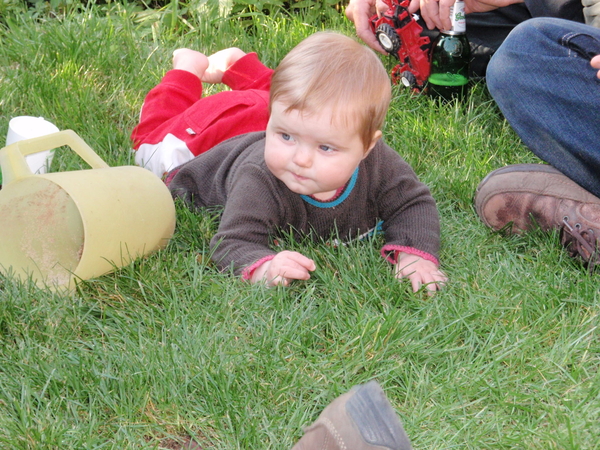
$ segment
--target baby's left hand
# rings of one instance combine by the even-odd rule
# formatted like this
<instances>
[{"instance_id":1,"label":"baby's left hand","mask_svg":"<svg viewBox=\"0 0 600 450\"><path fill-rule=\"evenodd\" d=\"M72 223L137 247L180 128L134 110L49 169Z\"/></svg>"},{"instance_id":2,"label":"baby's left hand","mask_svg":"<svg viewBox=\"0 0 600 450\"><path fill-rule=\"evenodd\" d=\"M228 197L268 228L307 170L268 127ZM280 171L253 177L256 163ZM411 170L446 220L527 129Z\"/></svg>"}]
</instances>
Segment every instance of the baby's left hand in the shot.
<instances>
[{"instance_id":1,"label":"baby's left hand","mask_svg":"<svg viewBox=\"0 0 600 450\"><path fill-rule=\"evenodd\" d=\"M423 284L427 290L429 295L433 295L436 291L441 289L448 279L435 263L424 259L416 255L400 252L398 258L395 268L396 277L400 279L403 278L408 278L412 284L413 292L417 292Z\"/></svg>"}]
</instances>

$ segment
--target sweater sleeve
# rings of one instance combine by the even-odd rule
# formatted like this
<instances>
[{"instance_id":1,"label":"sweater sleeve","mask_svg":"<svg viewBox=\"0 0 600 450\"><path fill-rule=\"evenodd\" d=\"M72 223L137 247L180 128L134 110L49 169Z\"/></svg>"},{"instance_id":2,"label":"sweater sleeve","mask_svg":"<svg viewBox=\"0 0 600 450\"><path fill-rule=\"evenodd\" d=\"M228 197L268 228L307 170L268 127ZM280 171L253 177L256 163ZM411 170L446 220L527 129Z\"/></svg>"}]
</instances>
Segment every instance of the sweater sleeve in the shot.
<instances>
[{"instance_id":1,"label":"sweater sleeve","mask_svg":"<svg viewBox=\"0 0 600 450\"><path fill-rule=\"evenodd\" d=\"M440 244L440 227L437 207L428 187L418 179L412 168L393 150L386 146L386 151L381 152L383 157L380 161L380 167L378 172L381 177L379 181L378 200L386 243L382 249L382 255L391 262L395 263L399 251L418 255L437 264Z\"/></svg>"},{"instance_id":2,"label":"sweater sleeve","mask_svg":"<svg viewBox=\"0 0 600 450\"><path fill-rule=\"evenodd\" d=\"M288 221L285 215L283 204L277 194L281 188L275 185L276 182L266 169L254 164L247 164L232 183L217 234L211 239L212 258L221 269L233 268L236 275L241 275L244 268L251 266L258 261L272 258L277 252L270 248L270 238L280 226Z\"/></svg>"}]
</instances>

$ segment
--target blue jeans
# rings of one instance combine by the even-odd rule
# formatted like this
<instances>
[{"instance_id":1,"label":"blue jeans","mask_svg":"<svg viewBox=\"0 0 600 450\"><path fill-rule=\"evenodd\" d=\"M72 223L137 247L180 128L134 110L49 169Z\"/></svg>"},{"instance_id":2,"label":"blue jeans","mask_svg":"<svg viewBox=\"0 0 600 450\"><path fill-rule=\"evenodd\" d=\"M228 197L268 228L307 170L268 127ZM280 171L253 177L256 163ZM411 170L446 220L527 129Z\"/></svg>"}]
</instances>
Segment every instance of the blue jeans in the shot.
<instances>
[{"instance_id":1,"label":"blue jeans","mask_svg":"<svg viewBox=\"0 0 600 450\"><path fill-rule=\"evenodd\" d=\"M486 67L491 57L516 25L534 17L555 17L584 23L582 0L525 0L524 3L518 3L481 13L471 13L466 15L467 31L467 36L471 45L472 60L471 67L474 76L484 76Z\"/></svg>"},{"instance_id":2,"label":"blue jeans","mask_svg":"<svg viewBox=\"0 0 600 450\"><path fill-rule=\"evenodd\" d=\"M490 61L486 75L488 88L509 123L533 153L556 168L587 190L600 198L600 81L597 77L597 70L590 66L590 59L600 53L600 29L575 22L551 18L535 18L522 23L512 31Z\"/></svg>"}]
</instances>

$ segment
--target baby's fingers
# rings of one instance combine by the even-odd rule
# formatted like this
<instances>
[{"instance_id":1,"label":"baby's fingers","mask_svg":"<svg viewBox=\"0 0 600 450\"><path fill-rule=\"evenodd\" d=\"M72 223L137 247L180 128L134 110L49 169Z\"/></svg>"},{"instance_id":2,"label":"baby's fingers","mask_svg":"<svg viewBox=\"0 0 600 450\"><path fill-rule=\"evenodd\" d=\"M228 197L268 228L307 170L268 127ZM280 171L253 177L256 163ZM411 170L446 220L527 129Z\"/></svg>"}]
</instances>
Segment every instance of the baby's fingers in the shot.
<instances>
[{"instance_id":1,"label":"baby's fingers","mask_svg":"<svg viewBox=\"0 0 600 450\"><path fill-rule=\"evenodd\" d=\"M424 273L416 271L404 276L404 278L408 278L411 283L413 292L418 292L424 286L429 295L433 295L437 290L441 290L448 280L445 274L440 269L433 272Z\"/></svg>"},{"instance_id":2,"label":"baby's fingers","mask_svg":"<svg viewBox=\"0 0 600 450\"><path fill-rule=\"evenodd\" d=\"M306 269L302 268L298 268L282 267L280 273L268 277L268 284L272 286L279 285L288 286L292 280L306 280L310 279L310 274Z\"/></svg>"},{"instance_id":3,"label":"baby's fingers","mask_svg":"<svg viewBox=\"0 0 600 450\"><path fill-rule=\"evenodd\" d=\"M272 261L267 276L269 284L274 285L281 284L287 286L290 280L297 279L302 280L306 280L310 278L310 271L315 270L315 264L312 260L297 252L284 251L278 254Z\"/></svg>"},{"instance_id":4,"label":"baby's fingers","mask_svg":"<svg viewBox=\"0 0 600 450\"><path fill-rule=\"evenodd\" d=\"M312 271L315 270L316 266L313 260L297 252L285 251L280 253L283 254L291 261L292 261L299 266L302 267L308 271Z\"/></svg>"},{"instance_id":5,"label":"baby's fingers","mask_svg":"<svg viewBox=\"0 0 600 450\"><path fill-rule=\"evenodd\" d=\"M441 290L444 287L448 280L447 276L440 269L427 275L423 277L423 284L428 292L429 295L433 295L437 290Z\"/></svg>"},{"instance_id":6,"label":"baby's fingers","mask_svg":"<svg viewBox=\"0 0 600 450\"><path fill-rule=\"evenodd\" d=\"M281 267L281 271L276 275L285 280L292 280L296 279L301 280L307 280L310 278L310 274L308 270L302 266L298 266L286 265L288 266Z\"/></svg>"}]
</instances>

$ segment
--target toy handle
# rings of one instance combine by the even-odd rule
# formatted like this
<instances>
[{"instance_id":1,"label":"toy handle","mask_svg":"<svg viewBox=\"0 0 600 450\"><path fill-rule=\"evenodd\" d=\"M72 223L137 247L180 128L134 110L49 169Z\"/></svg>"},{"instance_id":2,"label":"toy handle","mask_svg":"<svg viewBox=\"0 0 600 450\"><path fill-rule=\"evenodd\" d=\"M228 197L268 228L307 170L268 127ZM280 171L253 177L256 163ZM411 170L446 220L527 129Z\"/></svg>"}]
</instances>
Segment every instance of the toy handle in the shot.
<instances>
[{"instance_id":1,"label":"toy handle","mask_svg":"<svg viewBox=\"0 0 600 450\"><path fill-rule=\"evenodd\" d=\"M33 175L25 160L25 156L63 146L68 146L94 169L109 168L108 164L103 161L73 130L64 130L44 136L18 141L0 150L0 166L2 169L2 181L5 186L14 181Z\"/></svg>"}]
</instances>

